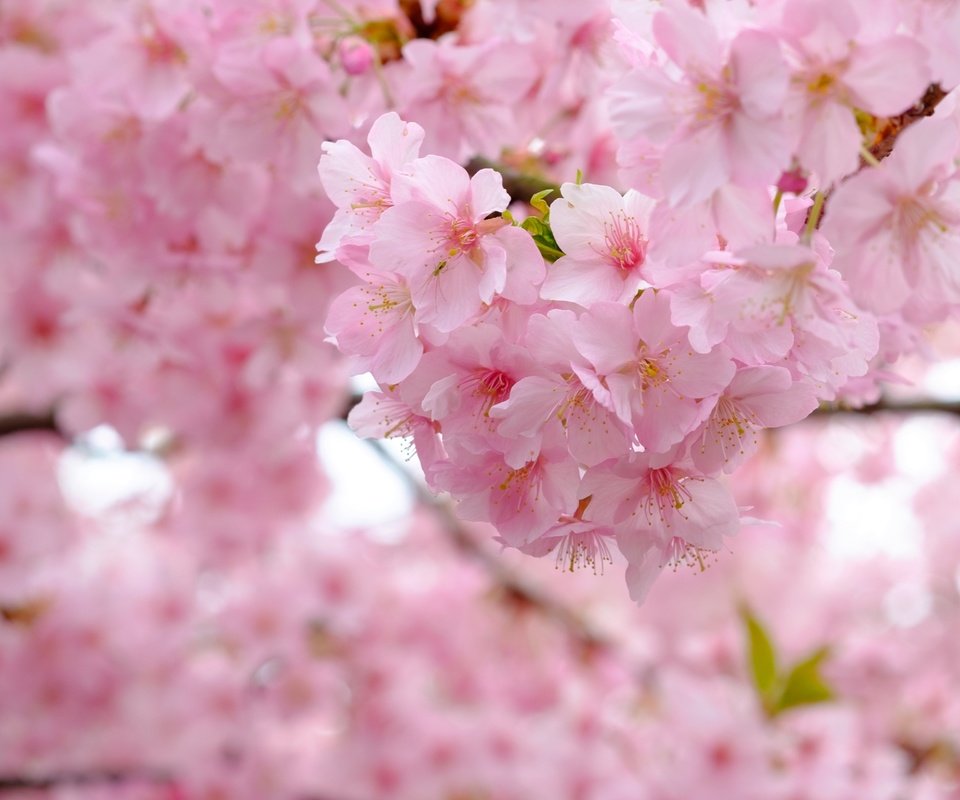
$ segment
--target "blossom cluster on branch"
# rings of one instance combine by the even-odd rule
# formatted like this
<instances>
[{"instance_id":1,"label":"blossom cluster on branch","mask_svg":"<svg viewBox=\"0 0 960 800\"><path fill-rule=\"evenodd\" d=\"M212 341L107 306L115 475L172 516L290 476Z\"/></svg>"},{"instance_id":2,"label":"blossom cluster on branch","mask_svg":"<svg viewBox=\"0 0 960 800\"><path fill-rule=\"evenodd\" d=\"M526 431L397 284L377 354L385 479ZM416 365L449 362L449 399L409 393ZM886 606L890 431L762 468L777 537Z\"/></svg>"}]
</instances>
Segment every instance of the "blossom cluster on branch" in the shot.
<instances>
[{"instance_id":1,"label":"blossom cluster on branch","mask_svg":"<svg viewBox=\"0 0 960 800\"><path fill-rule=\"evenodd\" d=\"M642 601L662 566L682 563L700 569L740 527L740 514L720 475L732 472L757 445L759 430L798 422L825 401L874 402L894 360L918 347L925 326L949 318L960 306L960 127L952 105L900 132L893 154L880 163L870 149L890 121L922 102L934 82L954 86L959 78L952 48L923 37L924 25L904 26L905 4L811 3L795 1L752 5L614 4L616 42L597 77L627 192L579 178L563 184L556 198L538 192L529 213L512 202L495 170L482 169L471 176L456 162L431 152L430 130L391 111L371 126L367 153L346 140L325 146L319 176L338 211L320 239L318 262L341 261L362 281L333 301L326 326L358 371L370 371L383 388L351 413L351 422L362 435L412 437L431 488L451 492L465 517L494 523L504 544L535 555L554 553L572 566L607 562L614 545L627 557L630 596Z\"/></svg>"},{"instance_id":2,"label":"blossom cluster on branch","mask_svg":"<svg viewBox=\"0 0 960 800\"><path fill-rule=\"evenodd\" d=\"M821 403L873 409L900 356L925 349L925 328L955 314L958 299L957 86L960 5L926 0L630 2L618 0L1 0L0 5L0 696L0 794L54 800L529 800L687 800L692 797L949 800L958 787L956 531L949 501L956 486L956 431L939 421L932 430L950 448L938 473L911 483L892 467L901 429L882 421L872 441L881 455L850 459L860 481L913 501L908 521L924 541L912 559L873 559L844 570L823 556L838 528L827 512L839 479L820 452L843 428L788 430L773 443L759 432L804 418ZM371 372L382 385L350 417L361 434L411 439L431 486L459 499L459 513L497 526L461 525L441 502L422 503L391 527L337 525L330 512L337 453L317 453L317 431L344 413L350 372ZM553 572L623 560L635 600L665 565L691 565L638 609L615 582ZM734 553L700 576L740 526L742 512L784 527L745 526ZM485 549L494 538L541 561Z\"/></svg>"}]
</instances>

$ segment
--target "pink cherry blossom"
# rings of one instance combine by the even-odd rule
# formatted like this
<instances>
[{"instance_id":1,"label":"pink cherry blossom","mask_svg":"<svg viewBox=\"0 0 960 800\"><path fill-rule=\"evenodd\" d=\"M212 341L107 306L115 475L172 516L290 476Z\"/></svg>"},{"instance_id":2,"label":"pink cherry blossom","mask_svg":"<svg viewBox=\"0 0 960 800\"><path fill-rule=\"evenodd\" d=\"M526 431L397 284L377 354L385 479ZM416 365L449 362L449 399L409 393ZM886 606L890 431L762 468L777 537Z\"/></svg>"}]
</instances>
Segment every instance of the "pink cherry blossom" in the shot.
<instances>
[{"instance_id":1,"label":"pink cherry blossom","mask_svg":"<svg viewBox=\"0 0 960 800\"><path fill-rule=\"evenodd\" d=\"M504 211L509 201L498 174L486 168L470 178L464 169L442 157L430 156L417 160L394 193L394 206L384 212L375 226L369 259L376 268L396 270L408 279L418 322L429 323L444 333L452 330L480 312L482 303L490 304L497 295L519 302L532 302L544 272L543 260L527 234L510 226L505 218L489 215Z\"/></svg>"},{"instance_id":2,"label":"pink cherry blossom","mask_svg":"<svg viewBox=\"0 0 960 800\"><path fill-rule=\"evenodd\" d=\"M535 458L517 467L512 466L496 453L490 452L461 466L449 462L436 464L426 475L433 486L450 492L458 498L458 512L465 517L491 521L507 543L516 546L529 543L550 529L562 515L572 515L576 509L579 475L577 467L562 450L554 451L544 450Z\"/></svg>"},{"instance_id":3,"label":"pink cherry blossom","mask_svg":"<svg viewBox=\"0 0 960 800\"><path fill-rule=\"evenodd\" d=\"M420 39L408 43L403 50L404 59L409 68L399 79L400 110L404 117L418 122L429 132L427 144L431 152L456 159L462 158L467 151L494 155L516 127L513 107L522 101L536 80L538 69L529 50L513 42L492 39L476 44L455 44L450 38L436 42Z\"/></svg>"},{"instance_id":4,"label":"pink cherry blossom","mask_svg":"<svg viewBox=\"0 0 960 800\"><path fill-rule=\"evenodd\" d=\"M818 405L812 388L804 383L794 381L789 371L782 367L764 366L739 369L730 384L719 397L705 424L696 433L690 447L690 454L696 467L706 475L720 471L731 472L749 455L755 451L759 443L759 431L764 428L788 425L807 417Z\"/></svg>"},{"instance_id":5,"label":"pink cherry blossom","mask_svg":"<svg viewBox=\"0 0 960 800\"><path fill-rule=\"evenodd\" d=\"M791 89L788 114L796 114L802 135L797 148L798 159L804 167L816 173L823 186L828 186L857 169L862 138L854 113L857 108L878 116L894 116L912 105L922 94L930 79L924 47L914 39L892 33L882 38L858 33L865 26L860 17L865 13L850 2L813 2L792 0L785 5L783 13L784 36L792 62Z\"/></svg>"},{"instance_id":6,"label":"pink cherry blossom","mask_svg":"<svg viewBox=\"0 0 960 800\"><path fill-rule=\"evenodd\" d=\"M326 330L335 337L339 348L344 352L357 356L355 368L357 372L371 372L377 380L387 384L395 383L407 377L417 365L423 352L423 344L418 340L410 291L403 278L394 274L381 274L369 273L365 283L341 294L332 303L326 319Z\"/></svg>"},{"instance_id":7,"label":"pink cherry blossom","mask_svg":"<svg viewBox=\"0 0 960 800\"><path fill-rule=\"evenodd\" d=\"M371 239L370 227L392 203L391 184L394 174L402 170L418 157L424 134L423 129L414 123L404 123L396 113L389 113L378 118L371 127L367 139L370 155L363 154L355 145L345 140L325 144L318 168L323 189L339 209L318 245L318 264L331 260L341 247L348 245L366 245Z\"/></svg>"},{"instance_id":8,"label":"pink cherry blossom","mask_svg":"<svg viewBox=\"0 0 960 800\"><path fill-rule=\"evenodd\" d=\"M663 149L660 178L668 201L673 207L704 201L729 180L744 186L759 182L772 183L788 162L792 146L789 133L780 114L787 89L788 72L776 38L759 29L740 32L727 46L704 14L678 2L668 4L653 20L653 33L657 43L680 72L653 65L638 67L618 83L612 95L611 113L615 131L622 140L640 137Z\"/></svg>"},{"instance_id":9,"label":"pink cherry blossom","mask_svg":"<svg viewBox=\"0 0 960 800\"><path fill-rule=\"evenodd\" d=\"M854 298L866 308L882 313L898 310L909 304L936 308L945 303L960 303L960 274L956 266L960 253L960 198L955 161L960 141L954 121L928 121L918 124L903 134L893 155L880 166L853 177L835 192L823 230L837 250L835 265L849 282Z\"/></svg>"},{"instance_id":10,"label":"pink cherry blossom","mask_svg":"<svg viewBox=\"0 0 960 800\"><path fill-rule=\"evenodd\" d=\"M631 308L611 303L596 303L577 321L573 335L575 346L590 363L590 370L578 371L578 375L600 403L616 414L622 422L632 426L641 446L655 452L663 452L678 442L699 424L706 409L698 400L718 394L728 385L736 369L724 349L719 347L704 353L695 352L688 344L686 331L670 322L670 296L664 292L646 291Z\"/></svg>"},{"instance_id":11,"label":"pink cherry blossom","mask_svg":"<svg viewBox=\"0 0 960 800\"><path fill-rule=\"evenodd\" d=\"M540 364L548 369L544 373L522 376L511 388L509 397L491 408L490 415L499 419L498 432L505 437L519 437L532 440L531 447L537 448L544 438L561 437L575 459L588 467L625 452L632 435L630 425L619 419L615 412L599 401L593 392L578 378L578 373L589 373L590 364L576 349L572 333L577 319L572 312L555 309L544 315L531 316L527 327L525 344ZM559 426L551 425L552 420L559 420Z\"/></svg>"},{"instance_id":12,"label":"pink cherry blossom","mask_svg":"<svg viewBox=\"0 0 960 800\"><path fill-rule=\"evenodd\" d=\"M564 255L551 266L541 289L541 295L544 299L571 301L586 305L596 301L615 301L632 298L640 284L647 255L649 222L653 201L632 190L623 196L608 187L585 184L579 185L567 183L561 187L562 199L555 200L550 207L551 228Z\"/></svg>"},{"instance_id":13,"label":"pink cherry blossom","mask_svg":"<svg viewBox=\"0 0 960 800\"><path fill-rule=\"evenodd\" d=\"M727 489L715 479L705 477L681 463L672 463L670 456L638 454L595 467L584 476L580 494L592 497L587 517L613 524L617 538L617 546L628 560L627 581L631 597L641 603L659 572L665 566L686 565L703 570L714 553L721 549L725 537L734 535L739 527L739 515L735 502Z\"/></svg>"}]
</instances>

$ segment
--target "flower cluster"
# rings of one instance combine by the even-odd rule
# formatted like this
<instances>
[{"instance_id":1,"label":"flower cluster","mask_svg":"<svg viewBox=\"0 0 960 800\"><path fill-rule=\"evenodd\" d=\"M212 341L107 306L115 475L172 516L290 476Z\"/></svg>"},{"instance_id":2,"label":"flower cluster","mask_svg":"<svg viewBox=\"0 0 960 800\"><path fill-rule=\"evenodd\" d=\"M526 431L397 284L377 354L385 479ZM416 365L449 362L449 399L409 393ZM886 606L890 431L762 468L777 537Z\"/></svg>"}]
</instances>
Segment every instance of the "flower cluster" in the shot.
<instances>
[{"instance_id":1,"label":"flower cluster","mask_svg":"<svg viewBox=\"0 0 960 800\"><path fill-rule=\"evenodd\" d=\"M958 773L957 534L952 500L960 453L949 425L881 422L865 445L840 424L783 431L773 449L760 431L801 419L823 400L855 404L875 398L899 355L923 351L925 327L957 313L960 210L956 92L960 76L960 5L954 0L554 0L0 0L0 681L0 789L51 800L529 799L955 799ZM498 541L545 561L484 551L491 529L460 526L426 503L387 529L333 524L336 456L318 450L316 431L343 411L349 366L382 383L352 414L365 436L410 437L432 486L458 497L462 515L496 523ZM704 576L680 575L638 609L617 584L564 575L562 600L550 593L551 560L566 570L625 557L632 597L641 598L662 566L688 564L698 574L737 529L745 510L782 528L745 527L735 554ZM894 526L899 557L842 564L829 556L853 533L876 546ZM769 624L770 656L760 665L744 651L743 599ZM920 481L896 467L924 436L950 447ZM548 198L503 186L521 183L563 182ZM855 477L833 475L828 460L846 459Z\"/></svg>"},{"instance_id":2,"label":"flower cluster","mask_svg":"<svg viewBox=\"0 0 960 800\"><path fill-rule=\"evenodd\" d=\"M759 431L800 421L824 401L862 402L875 397L885 366L916 339L921 325L944 319L960 305L960 222L957 119L923 121L902 134L892 157L881 163L870 149L882 128L920 101L938 74L918 37L906 34L894 9L869 20L864 4L784 2L749 8L670 2L647 18L625 11L619 21L625 67L606 92L628 192L593 183L565 182L548 208L539 194L529 212L512 206L499 175L487 168L472 174L444 156L420 154L430 146L429 132L392 112L379 118L368 135L369 156L347 140L327 145L318 171L337 212L318 245L320 263L336 258L360 280L333 302L326 328L361 373L369 370L381 385L350 416L363 435L412 437L430 487L454 495L465 518L493 522L503 543L539 556L552 551L564 566L602 565L615 545L627 558L630 595L641 601L661 567L686 563L700 569L740 527L740 513L721 478L756 448Z\"/></svg>"}]
</instances>

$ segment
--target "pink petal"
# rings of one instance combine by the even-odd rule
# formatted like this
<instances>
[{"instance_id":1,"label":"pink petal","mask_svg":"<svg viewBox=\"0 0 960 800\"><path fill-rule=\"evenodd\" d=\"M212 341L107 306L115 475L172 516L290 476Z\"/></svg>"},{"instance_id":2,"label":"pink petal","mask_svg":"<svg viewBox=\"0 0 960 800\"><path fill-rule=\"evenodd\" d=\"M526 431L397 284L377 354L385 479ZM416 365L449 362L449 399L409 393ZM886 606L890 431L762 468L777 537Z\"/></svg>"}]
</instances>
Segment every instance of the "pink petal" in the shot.
<instances>
[{"instance_id":1,"label":"pink petal","mask_svg":"<svg viewBox=\"0 0 960 800\"><path fill-rule=\"evenodd\" d=\"M705 200L729 179L730 174L724 130L721 124L715 123L706 125L699 130L675 142L665 150L661 172L663 184L667 192L667 200L673 206L686 206Z\"/></svg>"},{"instance_id":2,"label":"pink petal","mask_svg":"<svg viewBox=\"0 0 960 800\"><path fill-rule=\"evenodd\" d=\"M474 220L480 220L492 213L505 211L511 199L503 187L502 176L492 169L480 169L470 180L470 212Z\"/></svg>"},{"instance_id":3,"label":"pink petal","mask_svg":"<svg viewBox=\"0 0 960 800\"><path fill-rule=\"evenodd\" d=\"M798 148L797 156L804 167L816 173L825 188L856 170L859 165L859 153L862 137L851 109L844 105L829 100L823 102L817 109L811 112L807 132Z\"/></svg>"},{"instance_id":4,"label":"pink petal","mask_svg":"<svg viewBox=\"0 0 960 800\"><path fill-rule=\"evenodd\" d=\"M395 183L394 201L399 202L406 199L415 199L431 205L443 213L458 215L461 209L465 206L470 195L471 185L470 177L464 168L443 156L429 155L412 162L409 176L399 176Z\"/></svg>"},{"instance_id":5,"label":"pink petal","mask_svg":"<svg viewBox=\"0 0 960 800\"><path fill-rule=\"evenodd\" d=\"M740 33L734 40L731 47L730 62L737 91L743 111L751 117L766 117L778 113L782 108L788 86L789 74L777 40L769 34L755 30L748 30Z\"/></svg>"},{"instance_id":6,"label":"pink petal","mask_svg":"<svg viewBox=\"0 0 960 800\"><path fill-rule=\"evenodd\" d=\"M417 158L425 134L423 128L416 123L403 121L395 111L380 116L372 125L367 138L372 157L389 170L395 171Z\"/></svg>"},{"instance_id":7,"label":"pink petal","mask_svg":"<svg viewBox=\"0 0 960 800\"><path fill-rule=\"evenodd\" d=\"M893 153L884 163L884 169L903 190L915 192L939 172L954 169L953 161L960 147L960 139L956 122L950 119L926 119L905 130L898 139Z\"/></svg>"},{"instance_id":8,"label":"pink petal","mask_svg":"<svg viewBox=\"0 0 960 800\"><path fill-rule=\"evenodd\" d=\"M927 63L927 50L918 42L905 36L897 35L877 43L853 47L850 65L843 77L843 83L854 92L853 104L873 114L880 116L895 116L917 103L932 78Z\"/></svg>"},{"instance_id":9,"label":"pink petal","mask_svg":"<svg viewBox=\"0 0 960 800\"><path fill-rule=\"evenodd\" d=\"M685 3L670 0L664 4L664 10L654 18L652 29L658 44L663 48L674 63L682 67L686 72L707 77L713 77L719 74L722 64L722 53L719 38L711 23L704 14L691 8Z\"/></svg>"},{"instance_id":10,"label":"pink petal","mask_svg":"<svg viewBox=\"0 0 960 800\"><path fill-rule=\"evenodd\" d=\"M562 257L550 266L540 292L541 297L548 300L575 302L585 306L600 301L619 301L623 287L623 283L614 266L598 260L592 261L574 260L568 257Z\"/></svg>"}]
</instances>

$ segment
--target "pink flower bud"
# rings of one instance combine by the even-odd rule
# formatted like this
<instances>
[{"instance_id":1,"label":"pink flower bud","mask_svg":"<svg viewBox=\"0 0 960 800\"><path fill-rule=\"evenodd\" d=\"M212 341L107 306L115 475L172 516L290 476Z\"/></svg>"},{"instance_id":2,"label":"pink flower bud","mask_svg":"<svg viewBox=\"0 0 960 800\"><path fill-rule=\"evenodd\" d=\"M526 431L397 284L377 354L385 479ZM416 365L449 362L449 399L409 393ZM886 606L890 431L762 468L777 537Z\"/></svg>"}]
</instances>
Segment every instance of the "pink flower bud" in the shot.
<instances>
[{"instance_id":1,"label":"pink flower bud","mask_svg":"<svg viewBox=\"0 0 960 800\"><path fill-rule=\"evenodd\" d=\"M783 193L801 194L807 188L807 178L801 169L794 169L782 173L777 183L777 189Z\"/></svg>"},{"instance_id":2,"label":"pink flower bud","mask_svg":"<svg viewBox=\"0 0 960 800\"><path fill-rule=\"evenodd\" d=\"M369 43L357 36L350 36L341 40L339 44L339 57L344 70L351 75L361 75L367 72L373 64L374 56L373 49Z\"/></svg>"}]
</instances>

